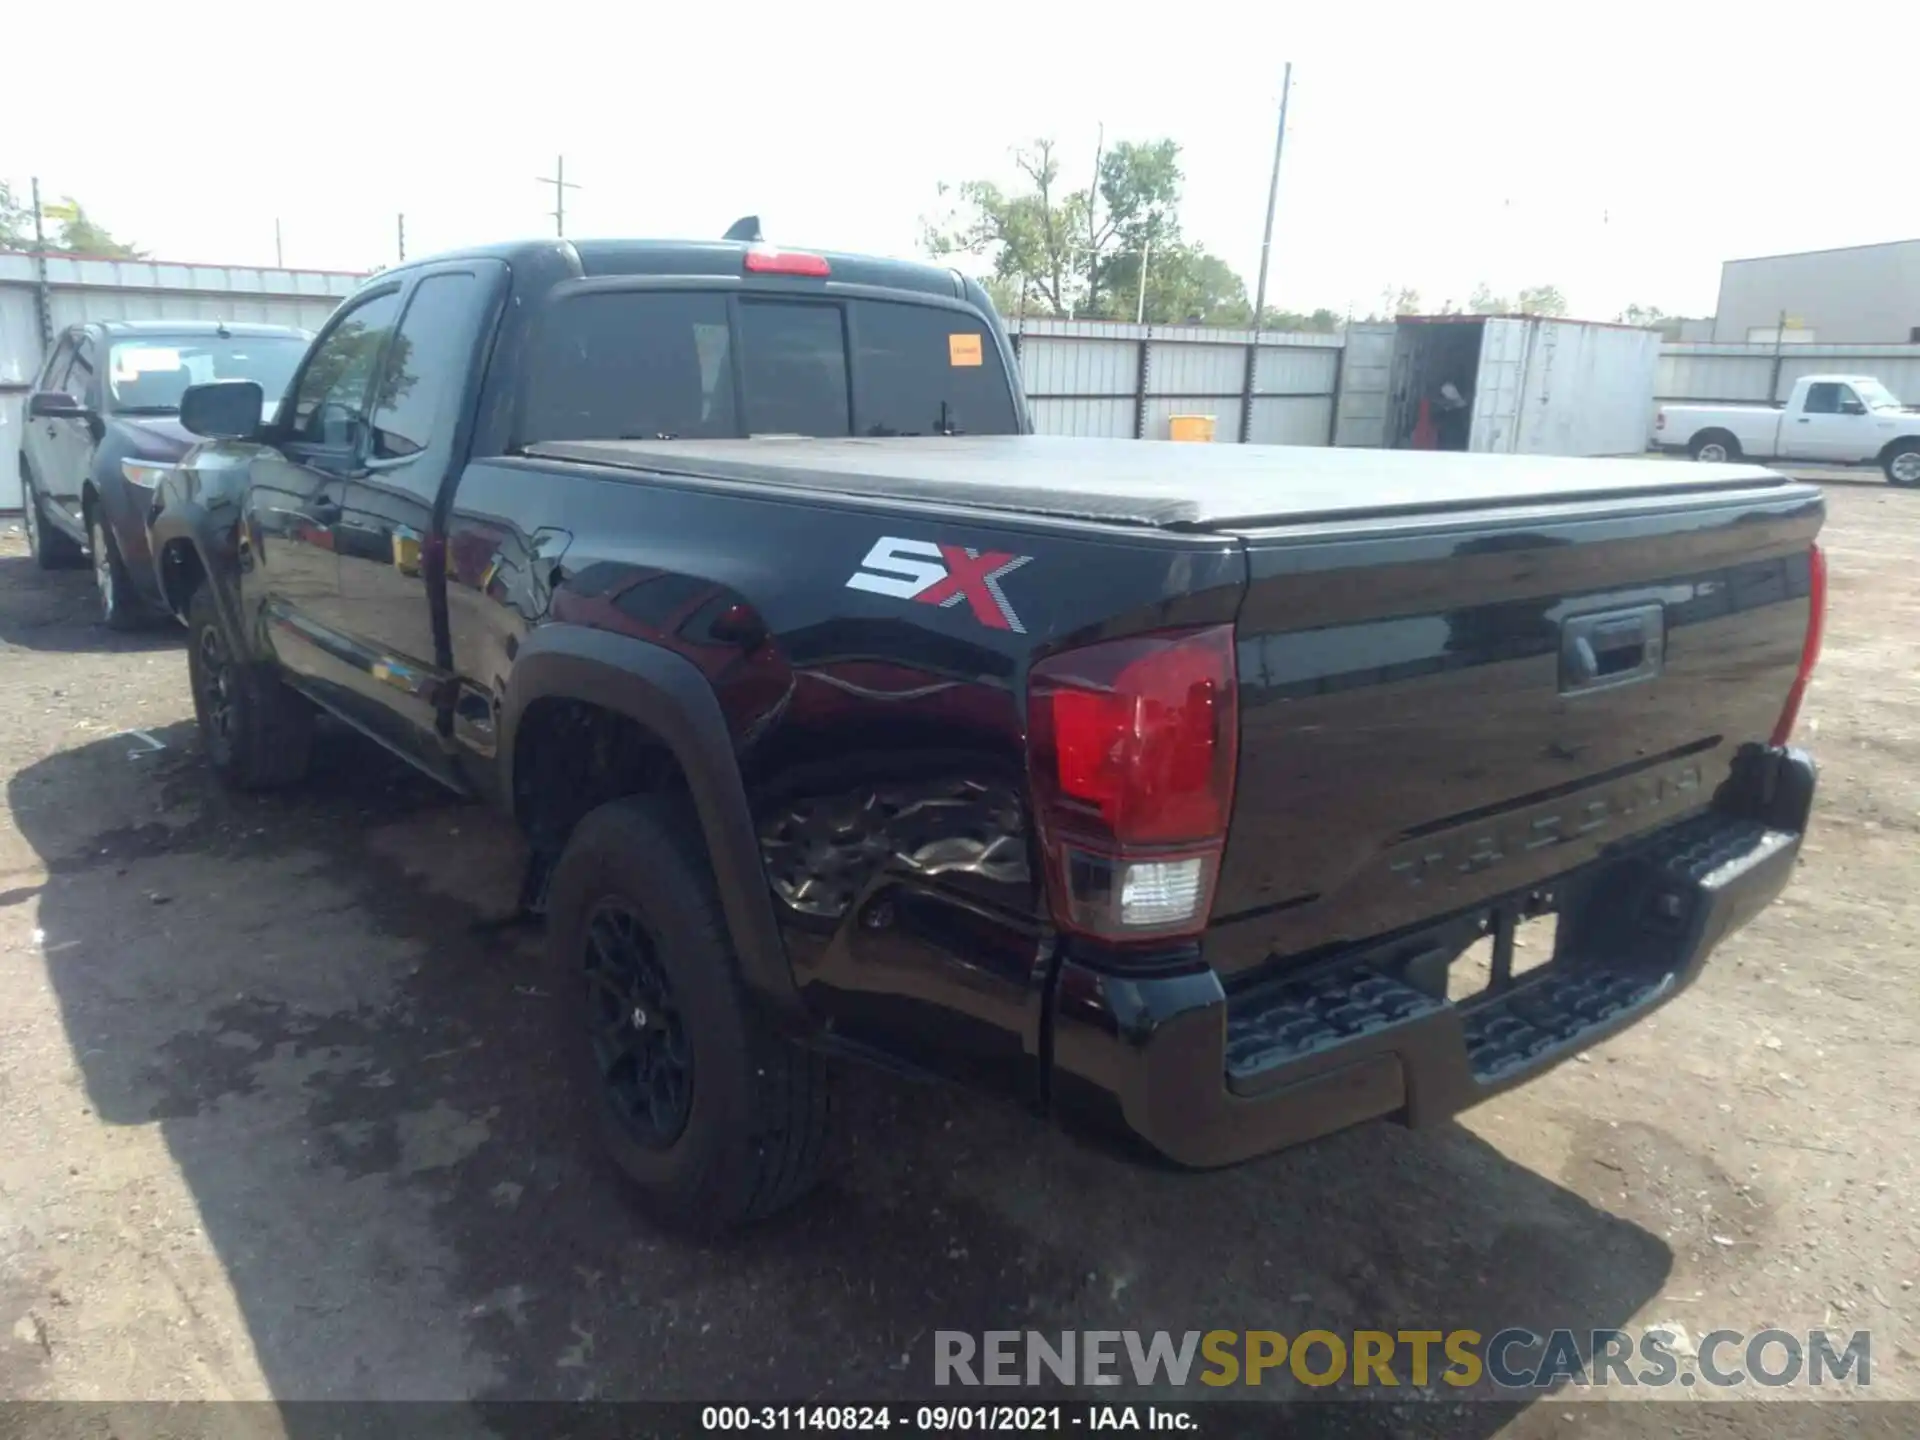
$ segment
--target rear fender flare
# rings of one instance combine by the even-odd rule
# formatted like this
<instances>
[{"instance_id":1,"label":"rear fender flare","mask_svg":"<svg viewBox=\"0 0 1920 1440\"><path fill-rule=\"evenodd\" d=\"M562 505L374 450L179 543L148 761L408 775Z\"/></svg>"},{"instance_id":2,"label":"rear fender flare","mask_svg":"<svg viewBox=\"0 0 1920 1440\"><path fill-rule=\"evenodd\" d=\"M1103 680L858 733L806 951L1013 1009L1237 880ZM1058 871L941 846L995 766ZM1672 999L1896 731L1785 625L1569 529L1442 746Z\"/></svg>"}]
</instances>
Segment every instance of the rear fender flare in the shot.
<instances>
[{"instance_id":1,"label":"rear fender flare","mask_svg":"<svg viewBox=\"0 0 1920 1440\"><path fill-rule=\"evenodd\" d=\"M537 700L555 698L591 703L628 717L651 732L675 758L687 782L744 982L759 999L796 1015L802 1008L775 917L751 812L723 712L706 677L691 662L663 647L634 638L570 624L549 624L528 635L515 656L501 709L497 754L499 797L508 807L516 803L513 770L520 721Z\"/></svg>"}]
</instances>

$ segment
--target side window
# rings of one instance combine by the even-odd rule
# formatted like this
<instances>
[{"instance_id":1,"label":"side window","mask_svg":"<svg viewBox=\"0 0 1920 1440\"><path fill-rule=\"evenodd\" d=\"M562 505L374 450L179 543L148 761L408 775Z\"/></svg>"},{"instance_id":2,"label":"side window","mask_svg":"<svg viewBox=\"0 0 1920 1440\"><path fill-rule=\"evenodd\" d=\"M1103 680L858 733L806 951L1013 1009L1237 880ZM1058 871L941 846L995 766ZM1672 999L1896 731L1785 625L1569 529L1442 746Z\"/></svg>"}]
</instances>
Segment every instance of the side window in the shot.
<instances>
[{"instance_id":1,"label":"side window","mask_svg":"<svg viewBox=\"0 0 1920 1440\"><path fill-rule=\"evenodd\" d=\"M729 438L739 434L730 360L727 303L721 294L694 291L582 293L553 303L542 318L527 382L523 425L526 441L569 439Z\"/></svg>"},{"instance_id":2,"label":"side window","mask_svg":"<svg viewBox=\"0 0 1920 1440\"><path fill-rule=\"evenodd\" d=\"M850 433L849 390L844 329L839 306L821 304L743 301L739 309L746 428L749 434L795 434L809 436L844 436Z\"/></svg>"},{"instance_id":3,"label":"side window","mask_svg":"<svg viewBox=\"0 0 1920 1440\"><path fill-rule=\"evenodd\" d=\"M41 371L36 388L45 391L60 391L65 376L70 367L77 345L77 337L72 331L62 335L56 347Z\"/></svg>"},{"instance_id":4,"label":"side window","mask_svg":"<svg viewBox=\"0 0 1920 1440\"><path fill-rule=\"evenodd\" d=\"M1834 414L1839 412L1842 386L1829 382L1812 384L1808 390L1804 407L1807 414Z\"/></svg>"},{"instance_id":5,"label":"side window","mask_svg":"<svg viewBox=\"0 0 1920 1440\"><path fill-rule=\"evenodd\" d=\"M1866 413L1866 407L1851 386L1841 385L1836 387L1838 394L1838 408L1841 414L1862 415Z\"/></svg>"},{"instance_id":6,"label":"side window","mask_svg":"<svg viewBox=\"0 0 1920 1440\"><path fill-rule=\"evenodd\" d=\"M397 459L421 453L452 422L444 407L464 376L472 338L474 300L478 280L470 273L429 276L415 288L383 368L372 406L372 453L375 459Z\"/></svg>"},{"instance_id":7,"label":"side window","mask_svg":"<svg viewBox=\"0 0 1920 1440\"><path fill-rule=\"evenodd\" d=\"M291 419L292 440L334 448L350 448L365 412L377 360L398 315L398 292L388 292L368 300L344 317L310 358L297 384Z\"/></svg>"},{"instance_id":8,"label":"side window","mask_svg":"<svg viewBox=\"0 0 1920 1440\"><path fill-rule=\"evenodd\" d=\"M983 323L963 313L933 306L858 300L850 309L856 352L856 417L859 434L874 436L952 434L1009 434L1017 431L1017 415L998 349Z\"/></svg>"},{"instance_id":9,"label":"side window","mask_svg":"<svg viewBox=\"0 0 1920 1440\"><path fill-rule=\"evenodd\" d=\"M73 363L60 388L69 394L89 404L97 404L99 396L95 386L97 349L91 337L82 336L77 347Z\"/></svg>"}]
</instances>

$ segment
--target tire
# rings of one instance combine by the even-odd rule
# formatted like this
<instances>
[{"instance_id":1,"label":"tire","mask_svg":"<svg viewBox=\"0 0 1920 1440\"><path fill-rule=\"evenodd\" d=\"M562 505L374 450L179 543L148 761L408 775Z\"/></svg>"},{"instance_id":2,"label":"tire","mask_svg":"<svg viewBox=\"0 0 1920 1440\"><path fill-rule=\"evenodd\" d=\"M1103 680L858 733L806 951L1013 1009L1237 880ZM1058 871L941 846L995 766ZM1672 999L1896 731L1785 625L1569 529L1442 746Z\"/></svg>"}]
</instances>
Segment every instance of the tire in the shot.
<instances>
[{"instance_id":1,"label":"tire","mask_svg":"<svg viewBox=\"0 0 1920 1440\"><path fill-rule=\"evenodd\" d=\"M298 782L307 772L315 716L310 704L282 683L269 665L240 662L232 658L209 585L201 584L192 595L187 606L189 674L199 732L211 766L222 782L243 791L277 788Z\"/></svg>"},{"instance_id":2,"label":"tire","mask_svg":"<svg viewBox=\"0 0 1920 1440\"><path fill-rule=\"evenodd\" d=\"M1736 438L1724 430L1709 430L1695 436L1689 444L1688 450L1694 461L1709 463L1726 463L1737 462L1741 457L1741 450Z\"/></svg>"},{"instance_id":3,"label":"tire","mask_svg":"<svg viewBox=\"0 0 1920 1440\"><path fill-rule=\"evenodd\" d=\"M1895 443L1883 457L1883 470L1890 484L1905 488L1920 486L1920 441L1909 439Z\"/></svg>"},{"instance_id":4,"label":"tire","mask_svg":"<svg viewBox=\"0 0 1920 1440\"><path fill-rule=\"evenodd\" d=\"M651 1216L674 1229L710 1237L768 1217L807 1194L821 1172L831 1108L826 1060L771 1030L745 995L700 831L683 806L653 796L617 800L592 811L577 825L553 873L547 909L550 953L556 973L580 998L582 1064L608 1150Z\"/></svg>"},{"instance_id":5,"label":"tire","mask_svg":"<svg viewBox=\"0 0 1920 1440\"><path fill-rule=\"evenodd\" d=\"M48 570L69 568L78 562L82 554L80 547L61 531L48 529L32 475L22 468L22 519L30 552L39 568Z\"/></svg>"},{"instance_id":6,"label":"tire","mask_svg":"<svg viewBox=\"0 0 1920 1440\"><path fill-rule=\"evenodd\" d=\"M91 558L102 623L112 630L126 632L143 628L151 618L140 603L113 532L96 506L89 510L88 518Z\"/></svg>"}]
</instances>

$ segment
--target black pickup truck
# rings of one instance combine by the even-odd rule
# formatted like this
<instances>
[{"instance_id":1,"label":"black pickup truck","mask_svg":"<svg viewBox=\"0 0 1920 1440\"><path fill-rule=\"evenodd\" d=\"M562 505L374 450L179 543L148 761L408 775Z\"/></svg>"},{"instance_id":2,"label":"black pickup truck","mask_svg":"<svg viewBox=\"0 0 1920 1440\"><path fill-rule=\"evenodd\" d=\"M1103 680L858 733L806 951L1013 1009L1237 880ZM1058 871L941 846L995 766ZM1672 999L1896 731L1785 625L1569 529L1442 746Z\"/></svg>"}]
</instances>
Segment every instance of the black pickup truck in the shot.
<instances>
[{"instance_id":1,"label":"black pickup truck","mask_svg":"<svg viewBox=\"0 0 1920 1440\"><path fill-rule=\"evenodd\" d=\"M524 900L581 997L581 1049L616 1157L661 1215L711 1229L763 1216L804 1191L822 1156L833 1062L850 1056L1000 1091L1062 1120L1112 1129L1185 1166L1219 1166L1383 1115L1430 1122L1540 1072L1672 998L1786 883L1808 820L1815 768L1788 740L1819 646L1825 586L1819 490L1757 468L1034 437L1011 348L981 288L943 269L737 243L551 242L469 251L383 271L342 306L310 348L270 426L256 385L227 381L187 391L181 419L205 441L163 478L148 517L158 585L189 629L192 691L210 763L228 783L255 788L299 779L318 706L455 788L510 812L530 845Z\"/></svg>"}]
</instances>

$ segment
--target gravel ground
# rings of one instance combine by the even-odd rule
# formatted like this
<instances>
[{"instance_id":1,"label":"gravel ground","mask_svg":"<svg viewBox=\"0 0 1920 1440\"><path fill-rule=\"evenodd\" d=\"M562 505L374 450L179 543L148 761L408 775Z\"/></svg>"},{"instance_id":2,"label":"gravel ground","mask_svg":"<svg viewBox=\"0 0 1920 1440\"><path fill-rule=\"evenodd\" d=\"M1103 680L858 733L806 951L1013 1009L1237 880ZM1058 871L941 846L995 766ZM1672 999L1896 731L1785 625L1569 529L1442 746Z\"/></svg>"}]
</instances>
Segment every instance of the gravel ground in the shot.
<instances>
[{"instance_id":1,"label":"gravel ground","mask_svg":"<svg viewBox=\"0 0 1920 1440\"><path fill-rule=\"evenodd\" d=\"M1722 949L1699 986L1657 1017L1520 1091L1429 1132L1378 1124L1229 1172L1197 1176L1139 1167L991 1103L876 1076L853 1077L846 1152L829 1187L796 1213L725 1247L689 1246L647 1228L597 1155L567 1082L570 1026L532 937L487 925L511 903L519 860L513 835L482 811L452 802L349 734L324 739L317 779L294 795L232 799L215 787L196 749L178 633L119 638L92 624L87 572L40 573L15 533L0 537L0 1138L0 1396L80 1399L808 1397L855 1400L927 1390L935 1328L1554 1328L1682 1323L1688 1329L1871 1328L1876 1396L1916 1400L1916 1138L1919 1134L1920 702L1911 637L1920 626L1920 495L1849 483L1830 489L1833 604L1825 657L1802 726L1826 767L1815 830L1786 899ZM1518 1411L1433 1404L1392 1411L1394 1433L1545 1434L1573 1412L1554 1400Z\"/></svg>"}]
</instances>

